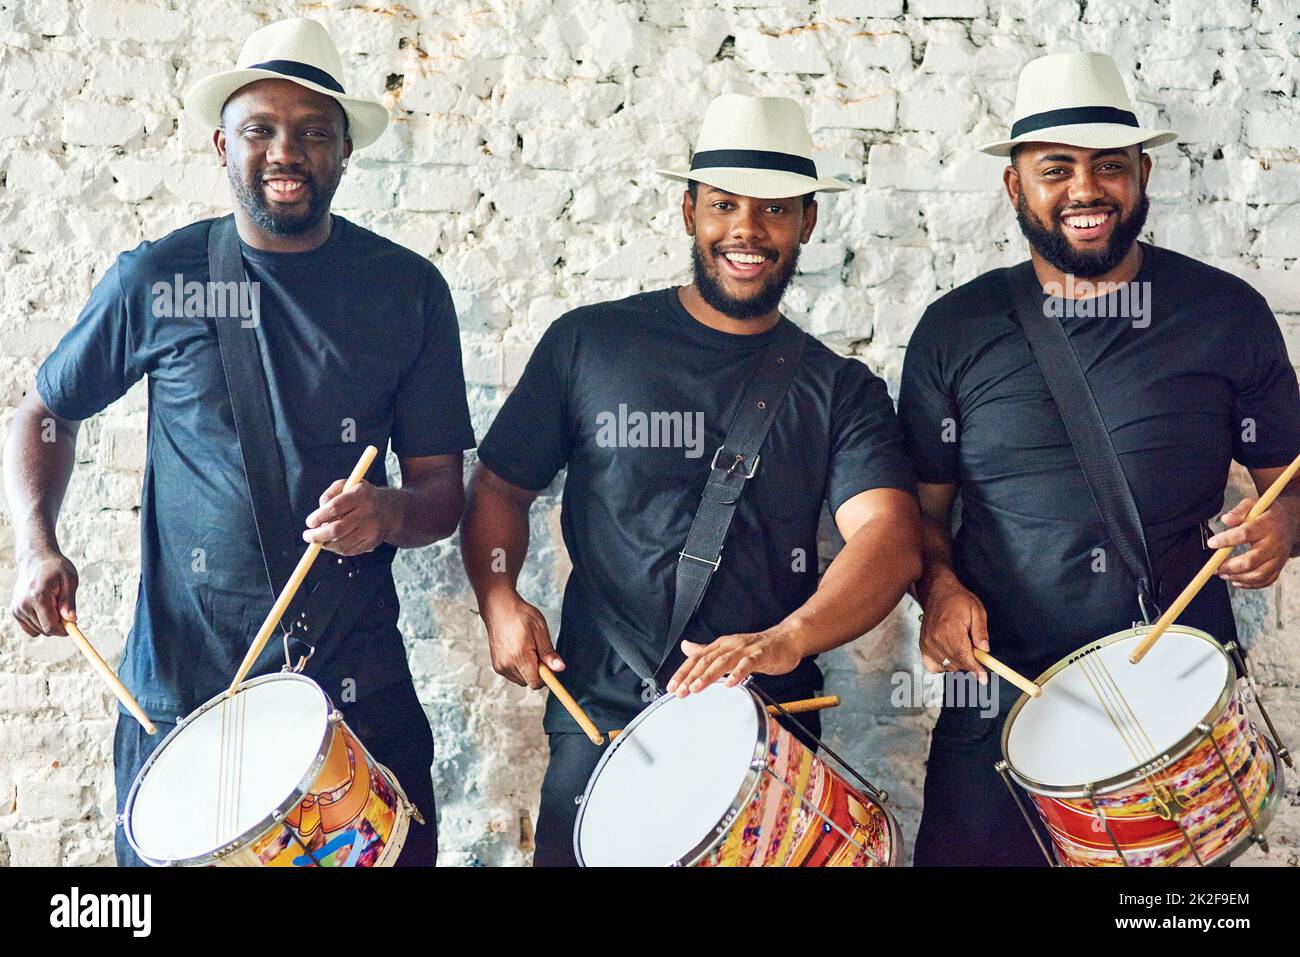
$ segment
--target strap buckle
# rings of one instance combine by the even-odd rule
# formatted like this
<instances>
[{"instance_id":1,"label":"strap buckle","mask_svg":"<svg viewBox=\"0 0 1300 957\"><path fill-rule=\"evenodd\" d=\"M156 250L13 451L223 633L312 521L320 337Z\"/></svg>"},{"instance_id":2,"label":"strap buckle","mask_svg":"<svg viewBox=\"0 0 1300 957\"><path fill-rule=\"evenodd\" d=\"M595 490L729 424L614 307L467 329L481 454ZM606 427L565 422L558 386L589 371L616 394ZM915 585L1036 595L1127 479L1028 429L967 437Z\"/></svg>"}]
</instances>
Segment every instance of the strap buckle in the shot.
<instances>
[{"instance_id":1,"label":"strap buckle","mask_svg":"<svg viewBox=\"0 0 1300 957\"><path fill-rule=\"evenodd\" d=\"M716 561L712 561L708 559L691 555L683 550L679 552L679 558L693 560L711 566L715 573L720 565L721 558L720 554Z\"/></svg>"},{"instance_id":2,"label":"strap buckle","mask_svg":"<svg viewBox=\"0 0 1300 957\"><path fill-rule=\"evenodd\" d=\"M730 466L725 469L727 475L732 474L744 461L744 456L740 454L736 454L735 459ZM747 480L753 478L757 470L761 456L759 454L755 454L752 465L745 477ZM725 447L725 444L716 450L711 463L711 469L719 469L718 460Z\"/></svg>"}]
</instances>

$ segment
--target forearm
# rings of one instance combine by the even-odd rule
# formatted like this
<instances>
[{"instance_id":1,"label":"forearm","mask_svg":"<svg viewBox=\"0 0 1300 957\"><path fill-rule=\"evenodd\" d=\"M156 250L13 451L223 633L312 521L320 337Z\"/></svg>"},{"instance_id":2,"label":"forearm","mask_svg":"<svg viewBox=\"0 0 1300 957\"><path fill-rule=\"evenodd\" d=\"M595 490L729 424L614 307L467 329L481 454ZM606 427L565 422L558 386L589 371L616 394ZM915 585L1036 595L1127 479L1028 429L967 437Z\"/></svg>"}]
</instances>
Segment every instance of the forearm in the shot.
<instances>
[{"instance_id":1,"label":"forearm","mask_svg":"<svg viewBox=\"0 0 1300 957\"><path fill-rule=\"evenodd\" d=\"M418 548L446 538L454 533L462 515L465 499L458 475L455 482L433 482L414 487L389 488L382 491L389 498L394 517L393 525L385 536L385 541L400 548Z\"/></svg>"},{"instance_id":2,"label":"forearm","mask_svg":"<svg viewBox=\"0 0 1300 957\"><path fill-rule=\"evenodd\" d=\"M516 501L487 486L477 478L471 482L461 530L460 542L463 564L481 609L500 597L517 596L516 583L527 553L529 541L528 504Z\"/></svg>"},{"instance_id":3,"label":"forearm","mask_svg":"<svg viewBox=\"0 0 1300 957\"><path fill-rule=\"evenodd\" d=\"M817 591L782 624L797 633L800 652L803 657L827 651L860 637L880 623L894 608L921 571L920 545L915 515L882 515L867 522L854 533L828 568Z\"/></svg>"},{"instance_id":4,"label":"forearm","mask_svg":"<svg viewBox=\"0 0 1300 957\"><path fill-rule=\"evenodd\" d=\"M56 532L57 517L73 470L78 423L54 416L30 394L21 404L10 426L4 452L4 476L6 495L15 535L15 553L20 557L58 551Z\"/></svg>"},{"instance_id":5,"label":"forearm","mask_svg":"<svg viewBox=\"0 0 1300 957\"><path fill-rule=\"evenodd\" d=\"M1291 537L1291 547L1287 555L1288 558L1300 557L1300 485L1293 480L1282 492L1275 501L1273 507L1279 509L1280 513L1284 518Z\"/></svg>"},{"instance_id":6,"label":"forearm","mask_svg":"<svg viewBox=\"0 0 1300 957\"><path fill-rule=\"evenodd\" d=\"M922 608L927 605L931 594L935 588L960 583L952 566L952 542L949 530L931 516L923 514L921 518L921 540L922 572L911 590Z\"/></svg>"}]
</instances>

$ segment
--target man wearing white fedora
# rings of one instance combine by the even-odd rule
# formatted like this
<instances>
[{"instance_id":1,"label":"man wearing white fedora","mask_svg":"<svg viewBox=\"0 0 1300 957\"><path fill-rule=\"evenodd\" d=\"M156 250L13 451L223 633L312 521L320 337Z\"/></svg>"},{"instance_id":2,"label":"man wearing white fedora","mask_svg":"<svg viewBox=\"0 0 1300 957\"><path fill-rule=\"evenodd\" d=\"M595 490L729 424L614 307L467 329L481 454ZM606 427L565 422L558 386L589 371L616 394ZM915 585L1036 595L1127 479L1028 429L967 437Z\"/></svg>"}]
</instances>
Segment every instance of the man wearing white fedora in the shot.
<instances>
[{"instance_id":1,"label":"man wearing white fedora","mask_svg":"<svg viewBox=\"0 0 1300 957\"><path fill-rule=\"evenodd\" d=\"M76 570L59 549L54 527L73 464L78 425L120 397L141 377L149 377L149 438L141 507L141 574L134 618L120 676L162 733L152 739L125 713L119 716L114 751L119 814L136 773L174 723L226 687L308 541L330 553L316 563L286 617L284 649L323 688L373 757L392 770L427 824L412 825L399 864L433 865L436 855L431 732L408 671L391 565L397 547L418 547L453 533L463 506L461 453L474 444L464 388L456 318L446 281L426 259L329 212L350 153L377 140L389 118L383 104L345 93L340 57L323 25L297 18L265 26L246 40L235 69L202 79L187 93L186 110L212 131L216 157L229 170L234 216L195 223L120 255L96 286L78 321L43 363L9 433L5 466L19 567L12 611L27 634L64 634L63 621L75 619ZM359 485L343 493L343 482L368 444L387 450L390 441L401 467L402 488L387 487L382 453ZM140 864L118 823L116 847L119 864ZM354 864L366 851L359 840L348 852L330 848L335 863ZM276 640L255 666L253 675L278 670Z\"/></svg>"},{"instance_id":2,"label":"man wearing white fedora","mask_svg":"<svg viewBox=\"0 0 1300 957\"><path fill-rule=\"evenodd\" d=\"M465 565L480 602L495 671L516 683L540 689L539 665L555 670L598 728L622 728L658 691L686 696L726 676L732 685L753 674L759 687L783 700L812 694L822 683L814 656L867 632L891 610L919 571L919 515L891 401L882 382L858 361L839 357L781 316L779 304L818 218L814 193L844 189L843 183L818 176L802 111L790 100L727 94L709 105L690 169L659 171L688 185L682 199L683 227L692 240L693 282L574 310L549 327L481 446L461 535ZM576 803L602 754L552 696L543 721L551 746L536 832L536 864L573 865ZM530 504L565 467L562 530L572 563L555 646L541 612L519 595L517 581L528 548ZM847 544L817 583L817 528L825 502ZM663 787L691 789L691 780L664 780ZM752 401L756 382L770 401Z\"/></svg>"},{"instance_id":3,"label":"man wearing white fedora","mask_svg":"<svg viewBox=\"0 0 1300 957\"><path fill-rule=\"evenodd\" d=\"M1207 523L1220 509L1230 464L1239 461L1262 490L1300 451L1300 394L1277 322L1264 299L1242 279L1178 253L1139 241L1148 211L1149 147L1171 143L1177 134L1140 125L1114 62L1102 53L1067 53L1041 57L1024 66L1010 136L981 150L1011 159L1002 181L1029 246L1030 262L984 274L940 298L927 309L908 344L899 409L924 511L925 572L916 588L923 611L920 651L929 670L984 672L972 652L981 647L1031 677L1092 641L1158 616L1218 546L1250 543L1249 551L1229 559L1178 620L1226 642L1237 637L1227 587L1261 588L1275 581L1296 543L1300 499L1289 489L1273 509L1247 522L1251 497L1222 517L1229 530L1214 536ZM946 704L933 732L915 862L928 864L1043 864L1043 854L995 769L1006 713L1017 693L1003 682L999 714ZM953 503L961 494L961 528L950 536Z\"/></svg>"}]
</instances>

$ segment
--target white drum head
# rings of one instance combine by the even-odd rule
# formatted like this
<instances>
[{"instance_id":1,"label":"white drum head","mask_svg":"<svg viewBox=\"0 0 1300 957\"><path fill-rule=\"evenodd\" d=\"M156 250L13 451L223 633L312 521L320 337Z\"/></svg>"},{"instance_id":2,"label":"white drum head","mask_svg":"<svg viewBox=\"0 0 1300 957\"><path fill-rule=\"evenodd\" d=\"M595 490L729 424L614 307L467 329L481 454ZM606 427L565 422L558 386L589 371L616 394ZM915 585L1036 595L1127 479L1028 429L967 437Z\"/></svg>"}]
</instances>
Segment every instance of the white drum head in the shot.
<instances>
[{"instance_id":1,"label":"white drum head","mask_svg":"<svg viewBox=\"0 0 1300 957\"><path fill-rule=\"evenodd\" d=\"M760 708L749 690L716 684L684 699L661 699L618 739L589 782L574 838L579 858L585 866L666 866L678 861L709 837L736 801L750 773L760 735Z\"/></svg>"},{"instance_id":2,"label":"white drum head","mask_svg":"<svg viewBox=\"0 0 1300 957\"><path fill-rule=\"evenodd\" d=\"M329 701L319 687L309 680L285 675L252 682L227 701L209 705L164 742L152 763L138 779L133 801L127 809L131 839L141 856L159 862L182 861L201 856L238 837L267 817L293 795L319 753L328 729Z\"/></svg>"},{"instance_id":3,"label":"white drum head","mask_svg":"<svg viewBox=\"0 0 1300 957\"><path fill-rule=\"evenodd\" d=\"M1028 781L1051 787L1065 787L1099 782L1122 775L1172 748L1208 716L1228 686L1230 663L1219 646L1196 632L1171 626L1138 665L1127 660L1146 632L1141 632L1116 640L1059 671L1043 684L1041 697L1027 699L1009 728L1006 744L1006 758L1013 769ZM1131 750L1103 706L1103 700L1117 716L1121 697L1135 715L1142 734L1128 736L1135 744ZM1095 659L1099 659L1118 690L1108 686L1098 677ZM1106 693L1100 697L1089 677ZM1121 722L1129 730L1133 721Z\"/></svg>"}]
</instances>

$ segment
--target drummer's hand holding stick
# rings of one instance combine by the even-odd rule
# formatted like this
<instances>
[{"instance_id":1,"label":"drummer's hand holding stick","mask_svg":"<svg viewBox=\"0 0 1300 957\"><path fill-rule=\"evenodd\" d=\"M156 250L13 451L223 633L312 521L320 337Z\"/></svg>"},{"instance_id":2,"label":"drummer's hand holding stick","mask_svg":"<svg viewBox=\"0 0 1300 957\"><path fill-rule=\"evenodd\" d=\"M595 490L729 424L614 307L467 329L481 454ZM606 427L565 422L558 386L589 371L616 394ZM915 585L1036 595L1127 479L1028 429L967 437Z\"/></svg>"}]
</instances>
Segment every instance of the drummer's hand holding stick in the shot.
<instances>
[{"instance_id":1,"label":"drummer's hand holding stick","mask_svg":"<svg viewBox=\"0 0 1300 957\"><path fill-rule=\"evenodd\" d=\"M40 401L38 390L32 389L20 404L10 424L3 457L6 495L12 520L17 569L10 613L29 637L49 636L70 637L101 678L151 736L158 731L128 690L77 626L76 597L79 581L76 566L62 553L56 538L57 517L72 473L79 422L55 415Z\"/></svg>"},{"instance_id":2,"label":"drummer's hand holding stick","mask_svg":"<svg viewBox=\"0 0 1300 957\"><path fill-rule=\"evenodd\" d=\"M990 655L986 610L979 598L961 583L951 565L951 541L945 516L949 514L956 487L923 485L919 487L924 510L922 536L925 568L913 591L923 610L921 617L920 648L923 665L931 673L966 671L974 673L981 684L988 682L986 667L1034 698L1041 694L1040 687Z\"/></svg>"},{"instance_id":3,"label":"drummer's hand holding stick","mask_svg":"<svg viewBox=\"0 0 1300 957\"><path fill-rule=\"evenodd\" d=\"M313 541L308 546L271 609L254 639L227 691L227 695L234 695L271 637L322 549L320 541ZM363 481L365 475L378 453L377 447L367 446L344 485L343 491L347 492Z\"/></svg>"},{"instance_id":4,"label":"drummer's hand holding stick","mask_svg":"<svg viewBox=\"0 0 1300 957\"><path fill-rule=\"evenodd\" d=\"M667 692L682 698L722 679L731 688L755 673L777 675L792 672L803 659L850 642L878 625L893 609L920 572L919 517L915 498L905 492L887 487L861 492L840 506L833 517L846 544L827 569L815 594L779 623L761 631L723 635L706 645L683 640L680 647L686 658L665 687Z\"/></svg>"},{"instance_id":5,"label":"drummer's hand holding stick","mask_svg":"<svg viewBox=\"0 0 1300 957\"><path fill-rule=\"evenodd\" d=\"M1255 589L1266 587L1276 581L1300 539L1300 487L1292 489L1290 483L1300 469L1300 455L1284 469L1251 470L1257 486L1270 483L1259 498L1247 497L1221 517L1227 529L1209 538L1205 544L1216 551L1158 620L1129 658L1132 663L1137 664L1215 573L1237 588ZM1233 550L1242 545L1250 546L1246 552L1231 557Z\"/></svg>"},{"instance_id":6,"label":"drummer's hand holding stick","mask_svg":"<svg viewBox=\"0 0 1300 957\"><path fill-rule=\"evenodd\" d=\"M467 574L476 594L487 634L491 661L495 672L513 683L535 690L548 687L595 745L604 744L604 737L555 675L566 667L553 645L545 617L540 610L519 596L516 583L528 548L528 511L538 492L516 487L480 464L470 484L466 511L461 528L461 552Z\"/></svg>"}]
</instances>

